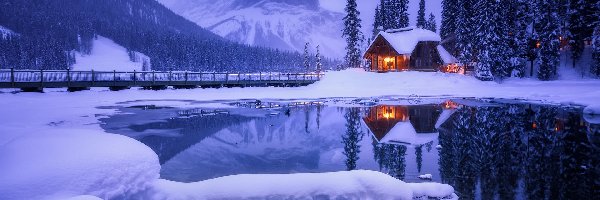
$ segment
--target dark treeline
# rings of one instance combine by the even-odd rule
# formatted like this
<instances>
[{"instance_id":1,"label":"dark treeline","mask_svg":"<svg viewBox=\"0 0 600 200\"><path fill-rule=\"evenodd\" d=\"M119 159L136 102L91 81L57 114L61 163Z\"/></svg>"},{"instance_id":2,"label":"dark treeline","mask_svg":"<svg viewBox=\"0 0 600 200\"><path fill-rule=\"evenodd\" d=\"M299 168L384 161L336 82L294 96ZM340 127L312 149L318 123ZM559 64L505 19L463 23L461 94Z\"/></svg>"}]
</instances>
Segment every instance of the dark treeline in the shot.
<instances>
[{"instance_id":1,"label":"dark treeline","mask_svg":"<svg viewBox=\"0 0 600 200\"><path fill-rule=\"evenodd\" d=\"M127 49L132 56L134 52L140 52L150 57L152 69L159 70L222 71L304 71L302 64L303 56L296 52L288 52L259 47L252 47L227 41L172 12L154 0L32 0L28 1L16 0L5 0L0 3L0 25L16 32L5 37L0 37L0 68L35 69L65 69L75 62L75 50L85 55L91 52L93 41L98 35L109 38ZM322 62L325 68L331 68L334 61L325 58Z\"/></svg>"},{"instance_id":2,"label":"dark treeline","mask_svg":"<svg viewBox=\"0 0 600 200\"><path fill-rule=\"evenodd\" d=\"M505 0L499 1L491 0L444 0L443 4L441 33L442 39L446 40L444 45L464 64L474 68L476 77L482 80L502 79L508 77L522 77L526 75L534 76L534 70L528 63L535 63L536 68L535 75L541 80L549 80L556 79L559 75L557 70L561 61L560 56L566 54L570 59L570 63L584 73L596 77L600 77L600 2L593 0ZM592 56L591 62L581 62L583 53L586 46L590 48Z\"/></svg>"},{"instance_id":3,"label":"dark treeline","mask_svg":"<svg viewBox=\"0 0 600 200\"><path fill-rule=\"evenodd\" d=\"M579 112L572 109L538 105L510 105L506 107L466 107L457 111L440 130L439 143L442 147L439 151L439 162L442 181L453 186L461 199L586 199L600 195L600 157L597 156L600 150L588 137L597 134L588 132L587 127L586 123Z\"/></svg>"}]
</instances>

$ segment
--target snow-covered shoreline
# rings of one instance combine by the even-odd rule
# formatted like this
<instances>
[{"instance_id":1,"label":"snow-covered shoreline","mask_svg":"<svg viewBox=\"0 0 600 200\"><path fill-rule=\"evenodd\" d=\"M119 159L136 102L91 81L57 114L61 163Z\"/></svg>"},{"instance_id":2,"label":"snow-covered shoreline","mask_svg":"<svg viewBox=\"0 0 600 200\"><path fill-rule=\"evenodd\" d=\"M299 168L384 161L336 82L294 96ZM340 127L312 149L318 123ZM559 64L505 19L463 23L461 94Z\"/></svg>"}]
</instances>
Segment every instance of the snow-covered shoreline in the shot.
<instances>
[{"instance_id":1,"label":"snow-covered shoreline","mask_svg":"<svg viewBox=\"0 0 600 200\"><path fill-rule=\"evenodd\" d=\"M98 176L88 177L90 181L103 180L108 186L120 181L129 181L130 185L94 190L87 187L90 182L82 183L78 186L53 194L52 188L42 191L61 198L89 194L107 198L141 190L150 197L159 199L197 197L193 190L199 187L209 187L200 182L192 184L175 183L158 179L158 175L156 158L140 143L130 138L105 133L99 125L99 118L117 112L105 106L113 106L127 102L134 104L138 101L150 101L154 104L169 106L200 106L196 102L223 100L256 99L310 99L343 97L360 98L387 96L504 98L537 101L544 103L575 104L597 108L600 103L600 80L565 80L545 82L526 79L509 79L501 84L493 82L481 82L472 77L452 74L412 72L379 74L352 70L337 72L329 72L322 81L306 87L290 88L233 88L149 91L136 89L114 92L103 89L70 93L62 89L47 89L45 93L10 93L11 90L0 90L0 133L0 155L0 167L13 167L4 169L20 169L18 164L35 166L30 169L44 177L35 184L57 185L56 179L65 183L86 174L86 169L79 169L61 165L61 160L41 159L45 157L58 158L71 154L71 163L83 163L87 166L93 166L94 161L113 166L96 171ZM137 154L123 154L102 148L112 147L116 144L121 145L125 149L131 148L133 152L143 152L146 164L131 169L136 173L126 173L118 179L104 173L106 169L127 171L125 166L132 162L129 158ZM0 187L0 195L8 194L17 199L23 195L29 195L26 182L20 182L22 187L18 188L11 182L1 179L7 187ZM362 173L379 180L387 177L374 174L379 172L359 172L342 175L321 175L352 177L362 180ZM28 150L29 145L36 142L45 144L38 150ZM84 145L60 145L73 140L82 141ZM403 189L412 191L412 195L419 193L418 187L407 186ZM52 166L56 169L66 169L52 172L43 172L46 166ZM33 157L27 160L18 159L17 155L26 155ZM116 166L110 165L109 158L117 158ZM315 192L319 188L304 188L306 192ZM92 157L96 158L88 162L75 158L85 159ZM212 107L220 106L214 102L205 105ZM141 168L150 173L138 173ZM9 175L1 173L7 170L1 170L0 177ZM82 137L77 134L89 134ZM61 176L65 172L70 176ZM443 195L448 195L449 188ZM394 184L407 185L399 182ZM422 195L434 195L429 193Z\"/></svg>"}]
</instances>

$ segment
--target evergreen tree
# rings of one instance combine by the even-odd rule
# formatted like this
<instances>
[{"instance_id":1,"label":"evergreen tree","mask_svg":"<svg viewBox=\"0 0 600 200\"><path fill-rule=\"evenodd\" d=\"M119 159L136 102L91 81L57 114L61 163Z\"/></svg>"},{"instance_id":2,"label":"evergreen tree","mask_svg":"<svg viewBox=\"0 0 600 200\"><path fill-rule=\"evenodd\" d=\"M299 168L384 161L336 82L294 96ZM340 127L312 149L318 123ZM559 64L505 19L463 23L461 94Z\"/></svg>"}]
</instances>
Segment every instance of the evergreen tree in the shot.
<instances>
[{"instance_id":1,"label":"evergreen tree","mask_svg":"<svg viewBox=\"0 0 600 200\"><path fill-rule=\"evenodd\" d=\"M322 63L321 58L322 60L320 53L320 48L319 50L320 45L317 45L316 50L316 56L315 54L316 61L315 68L316 66L316 71L318 74L321 73L322 69Z\"/></svg>"},{"instance_id":2,"label":"evergreen tree","mask_svg":"<svg viewBox=\"0 0 600 200\"><path fill-rule=\"evenodd\" d=\"M416 26L417 28L421 28L426 29L427 27L427 22L425 18L425 0L420 0L419 4L419 8L417 16L417 21Z\"/></svg>"},{"instance_id":3,"label":"evergreen tree","mask_svg":"<svg viewBox=\"0 0 600 200\"><path fill-rule=\"evenodd\" d=\"M355 68L360 67L362 54L359 46L362 42L364 38L360 30L361 26L361 20L359 17L360 13L357 8L356 0L347 0L346 8L345 9L346 15L344 18L344 23L343 36L345 37L347 45L346 46L346 52L345 61L346 67Z\"/></svg>"},{"instance_id":4,"label":"evergreen tree","mask_svg":"<svg viewBox=\"0 0 600 200\"><path fill-rule=\"evenodd\" d=\"M375 38L379 33L379 32L384 31L383 28L383 17L382 12L383 4L383 0L382 1L382 3L376 7L374 20L373 27L372 35L371 39L374 40Z\"/></svg>"},{"instance_id":5,"label":"evergreen tree","mask_svg":"<svg viewBox=\"0 0 600 200\"><path fill-rule=\"evenodd\" d=\"M394 29L404 28L409 26L408 7L408 0L382 0L380 9L381 17L383 28L383 30Z\"/></svg>"},{"instance_id":6,"label":"evergreen tree","mask_svg":"<svg viewBox=\"0 0 600 200\"><path fill-rule=\"evenodd\" d=\"M559 25L560 21L558 17L558 0L536 0L535 7L539 13L535 15L535 27L540 43L540 48L538 64L539 65L538 72L538 79L543 80L550 80L556 77L556 72L559 62L559 37L560 29Z\"/></svg>"},{"instance_id":7,"label":"evergreen tree","mask_svg":"<svg viewBox=\"0 0 600 200\"><path fill-rule=\"evenodd\" d=\"M304 52L304 70L305 72L309 72L310 70L310 57L308 47L309 49L309 43L307 43L309 42L305 43Z\"/></svg>"},{"instance_id":8,"label":"evergreen tree","mask_svg":"<svg viewBox=\"0 0 600 200\"><path fill-rule=\"evenodd\" d=\"M459 0L442 0L442 15L440 31L440 35L443 40L450 39L443 44L446 49L452 54L456 56L457 55L456 50L456 41L450 38L455 36L456 30L456 21L458 16Z\"/></svg>"},{"instance_id":9,"label":"evergreen tree","mask_svg":"<svg viewBox=\"0 0 600 200\"><path fill-rule=\"evenodd\" d=\"M417 168L418 173L421 173L422 165L423 157L422 159L423 151L423 145L417 145L419 146L415 146L415 152Z\"/></svg>"},{"instance_id":10,"label":"evergreen tree","mask_svg":"<svg viewBox=\"0 0 600 200\"><path fill-rule=\"evenodd\" d=\"M512 67L512 75L519 77L524 77L525 73L526 63L528 58L528 54L530 50L530 46L529 42L531 38L531 34L527 31L527 27L531 24L532 20L532 16L531 5L530 1L526 0L515 0L508 5L510 9L508 13L515 13L507 15L508 19L509 31L509 35L512 39L509 43L512 54L510 59Z\"/></svg>"},{"instance_id":11,"label":"evergreen tree","mask_svg":"<svg viewBox=\"0 0 600 200\"><path fill-rule=\"evenodd\" d=\"M435 18L435 15L432 13L430 13L429 18L426 24L425 29L429 30L433 32L437 32L437 26Z\"/></svg>"},{"instance_id":12,"label":"evergreen tree","mask_svg":"<svg viewBox=\"0 0 600 200\"><path fill-rule=\"evenodd\" d=\"M478 63L475 71L475 75L478 79L488 81L496 77L501 79L509 76L511 66L510 64L509 55L511 55L509 45L510 39L508 33L509 31L507 22L500 13L506 13L507 7L501 2L493 0L486 0L484 1L478 1L475 6L475 10L477 11L477 19L476 23L478 28L476 32L476 37L480 47L477 57L478 59Z\"/></svg>"},{"instance_id":13,"label":"evergreen tree","mask_svg":"<svg viewBox=\"0 0 600 200\"><path fill-rule=\"evenodd\" d=\"M592 41L592 62L590 67L591 73L594 77L600 78L600 23L597 23L594 33Z\"/></svg>"},{"instance_id":14,"label":"evergreen tree","mask_svg":"<svg viewBox=\"0 0 600 200\"><path fill-rule=\"evenodd\" d=\"M587 28L584 19L584 12L586 12L585 8L585 4L584 0L570 0L569 3L569 12L568 10L569 22L568 29L570 34L571 40L570 38L569 44L571 51L571 55L573 67L575 67L577 62L581 57L585 45L584 43L586 28Z\"/></svg>"},{"instance_id":15,"label":"evergreen tree","mask_svg":"<svg viewBox=\"0 0 600 200\"><path fill-rule=\"evenodd\" d=\"M476 0L460 0L460 4L458 6L458 10L456 19L455 23L456 31L455 29L456 43L456 50L458 53L457 59L466 66L468 67L472 65L472 63L476 62L476 55L478 45L475 36L476 31L475 16L473 11Z\"/></svg>"}]
</instances>

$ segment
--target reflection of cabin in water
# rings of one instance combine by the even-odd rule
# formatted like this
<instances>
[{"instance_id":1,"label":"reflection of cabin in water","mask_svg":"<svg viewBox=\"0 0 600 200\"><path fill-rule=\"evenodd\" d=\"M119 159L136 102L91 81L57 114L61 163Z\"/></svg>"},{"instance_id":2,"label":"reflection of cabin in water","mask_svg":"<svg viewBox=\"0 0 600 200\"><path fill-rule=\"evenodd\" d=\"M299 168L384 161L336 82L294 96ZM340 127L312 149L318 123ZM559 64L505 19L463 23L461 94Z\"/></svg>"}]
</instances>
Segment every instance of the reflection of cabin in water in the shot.
<instances>
[{"instance_id":1,"label":"reflection of cabin in water","mask_svg":"<svg viewBox=\"0 0 600 200\"><path fill-rule=\"evenodd\" d=\"M444 121L448 119L451 114L444 110L442 106L438 105L416 105L412 106L396 105L380 105L375 107L371 108L363 120L371 132L374 138L380 143L401 143L415 145L424 144L432 141L438 136L437 129Z\"/></svg>"},{"instance_id":2,"label":"reflection of cabin in water","mask_svg":"<svg viewBox=\"0 0 600 200\"><path fill-rule=\"evenodd\" d=\"M402 29L398 29L383 31L379 33L369 47L364 56L371 63L370 70L380 72L413 70L426 71L434 71L441 70L445 72L459 72L457 61L444 47L439 44L441 40L439 35L431 31L418 28L406 28Z\"/></svg>"}]
</instances>

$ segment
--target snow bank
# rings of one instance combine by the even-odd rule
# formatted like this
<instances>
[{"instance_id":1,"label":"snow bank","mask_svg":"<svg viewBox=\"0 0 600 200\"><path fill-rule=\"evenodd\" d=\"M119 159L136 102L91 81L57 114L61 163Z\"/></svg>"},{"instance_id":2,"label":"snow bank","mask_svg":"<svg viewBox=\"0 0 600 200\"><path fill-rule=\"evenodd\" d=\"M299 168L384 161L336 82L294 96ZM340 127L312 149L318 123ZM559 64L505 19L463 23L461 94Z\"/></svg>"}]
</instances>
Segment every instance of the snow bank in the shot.
<instances>
[{"instance_id":1,"label":"snow bank","mask_svg":"<svg viewBox=\"0 0 600 200\"><path fill-rule=\"evenodd\" d=\"M0 147L0 190L0 197L5 200L14 199L36 199L47 198L54 199L67 198L80 195L92 195L106 199L118 197L124 197L142 190L146 185L159 177L160 166L156 154L148 147L137 141L124 136L101 133L92 133L84 131L73 130L69 132L47 132L43 134L31 134L20 137ZM75 199L87 198L83 196Z\"/></svg>"},{"instance_id":2,"label":"snow bank","mask_svg":"<svg viewBox=\"0 0 600 200\"><path fill-rule=\"evenodd\" d=\"M138 52L134 52L135 62L130 59L126 48L117 44L110 39L100 36L93 42L92 50L90 55L83 55L79 53L76 53L76 63L72 67L73 70L82 71L88 71L92 70L101 71L111 71L115 70L120 71L131 71L135 70L139 71L143 71L144 62L150 67L150 59L146 56Z\"/></svg>"},{"instance_id":3,"label":"snow bank","mask_svg":"<svg viewBox=\"0 0 600 200\"><path fill-rule=\"evenodd\" d=\"M596 115L600 115L600 104L592 104L594 105L590 105L585 108L583 112L585 114ZM600 102L600 99L599 100Z\"/></svg>"},{"instance_id":4,"label":"snow bank","mask_svg":"<svg viewBox=\"0 0 600 200\"><path fill-rule=\"evenodd\" d=\"M193 183L182 183L165 180L156 181L143 198L148 199L402 199L409 200L415 197L444 197L451 198L456 196L452 187L444 184L428 183L421 183L409 184L379 172L363 170L349 171L325 173L274 174L262 175L241 175L229 176Z\"/></svg>"},{"instance_id":5,"label":"snow bank","mask_svg":"<svg viewBox=\"0 0 600 200\"><path fill-rule=\"evenodd\" d=\"M457 195L454 192L454 187L444 184L427 182L428 183L407 183L413 191L413 199L424 199L422 200L431 199L458 199Z\"/></svg>"}]
</instances>

